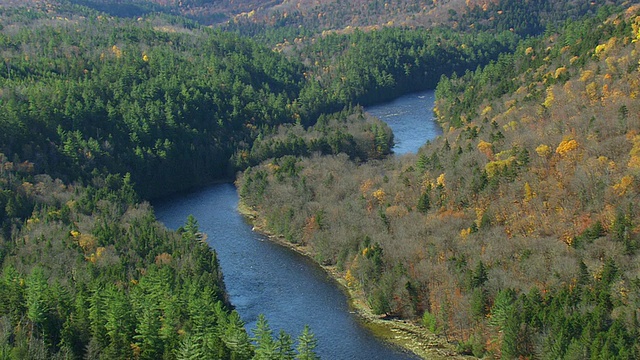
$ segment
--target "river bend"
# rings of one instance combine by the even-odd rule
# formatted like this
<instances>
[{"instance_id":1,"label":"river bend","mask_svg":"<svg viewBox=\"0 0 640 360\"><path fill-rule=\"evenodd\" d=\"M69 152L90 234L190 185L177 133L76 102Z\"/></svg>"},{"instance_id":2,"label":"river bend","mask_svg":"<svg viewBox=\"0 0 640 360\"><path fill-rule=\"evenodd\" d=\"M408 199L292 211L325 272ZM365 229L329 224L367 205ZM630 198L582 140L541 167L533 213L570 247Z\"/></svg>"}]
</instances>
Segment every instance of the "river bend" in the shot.
<instances>
[{"instance_id":1,"label":"river bend","mask_svg":"<svg viewBox=\"0 0 640 360\"><path fill-rule=\"evenodd\" d=\"M169 228L176 229L183 225L188 215L193 214L198 221L201 230L207 234L207 241L217 252L231 301L245 322L248 330L254 329L259 313L264 313L275 335L282 329L296 337L300 334L305 324L309 325L318 340L317 354L324 359L369 359L392 360L416 359L416 357L381 341L359 323L359 319L349 307L347 298L341 288L313 261L287 248L277 245L261 235L252 231L252 227L237 211L238 197L235 187L229 183L213 185L205 188L164 199L153 204L157 218ZM394 132L396 142L395 153L400 154L417 151L420 146L440 134L439 128L432 119L433 91L406 96L390 103L367 108L366 111L388 123Z\"/></svg>"}]
</instances>

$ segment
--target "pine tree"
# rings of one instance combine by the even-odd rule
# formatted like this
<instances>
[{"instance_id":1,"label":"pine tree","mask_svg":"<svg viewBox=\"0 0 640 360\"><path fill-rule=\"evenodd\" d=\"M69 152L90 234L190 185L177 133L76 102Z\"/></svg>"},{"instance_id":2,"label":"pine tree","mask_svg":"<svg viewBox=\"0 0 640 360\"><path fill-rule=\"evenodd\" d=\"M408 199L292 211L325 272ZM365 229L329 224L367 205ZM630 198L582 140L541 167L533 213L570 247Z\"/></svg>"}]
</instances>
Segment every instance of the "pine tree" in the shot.
<instances>
[{"instance_id":1,"label":"pine tree","mask_svg":"<svg viewBox=\"0 0 640 360\"><path fill-rule=\"evenodd\" d=\"M424 214L425 214L429 211L431 207L430 200L430 191L426 191L421 194L421 195L418 201L417 208L418 211Z\"/></svg>"},{"instance_id":2,"label":"pine tree","mask_svg":"<svg viewBox=\"0 0 640 360\"><path fill-rule=\"evenodd\" d=\"M252 357L253 347L250 342L250 340L244 328L244 324L238 313L234 309L228 317L224 325L224 330L221 336L226 346L231 350L232 359L248 359Z\"/></svg>"},{"instance_id":3,"label":"pine tree","mask_svg":"<svg viewBox=\"0 0 640 360\"><path fill-rule=\"evenodd\" d=\"M150 360L160 358L163 352L163 343L160 337L159 332L161 326L158 309L151 306L143 308L139 323L136 329L136 335L133 336L136 346L141 350L139 359L148 359Z\"/></svg>"},{"instance_id":4,"label":"pine tree","mask_svg":"<svg viewBox=\"0 0 640 360\"><path fill-rule=\"evenodd\" d=\"M472 295L471 308L471 312L473 316L476 320L481 320L486 315L487 299L486 291L482 288L474 288Z\"/></svg>"},{"instance_id":5,"label":"pine tree","mask_svg":"<svg viewBox=\"0 0 640 360\"><path fill-rule=\"evenodd\" d=\"M44 322L47 316L48 308L48 304L46 300L46 292L48 287L46 278L41 267L35 267L27 279L26 295L27 313L28 320L31 320L34 325L40 327Z\"/></svg>"},{"instance_id":6,"label":"pine tree","mask_svg":"<svg viewBox=\"0 0 640 360\"><path fill-rule=\"evenodd\" d=\"M109 345L105 348L105 354L110 358L115 359L126 358L130 357L130 346L132 338L132 329L133 325L132 318L130 311L131 308L125 293L114 286L109 286L106 291L105 326L109 341Z\"/></svg>"},{"instance_id":7,"label":"pine tree","mask_svg":"<svg viewBox=\"0 0 640 360\"><path fill-rule=\"evenodd\" d=\"M471 287L473 288L477 288L482 286L488 279L488 273L486 268L483 262L482 261L478 261L478 263L473 273L471 281Z\"/></svg>"},{"instance_id":8,"label":"pine tree","mask_svg":"<svg viewBox=\"0 0 640 360\"><path fill-rule=\"evenodd\" d=\"M186 222L183 228L185 232L186 233L194 238L195 238L197 234L199 231L199 226L197 221L194 216L191 213L187 218Z\"/></svg>"},{"instance_id":9,"label":"pine tree","mask_svg":"<svg viewBox=\"0 0 640 360\"><path fill-rule=\"evenodd\" d=\"M263 314L260 314L255 328L253 332L254 334L253 340L255 344L255 351L253 359L260 360L265 360L278 359L276 351L276 344L273 339L272 332L266 319Z\"/></svg>"},{"instance_id":10,"label":"pine tree","mask_svg":"<svg viewBox=\"0 0 640 360\"><path fill-rule=\"evenodd\" d=\"M315 349L317 346L317 341L314 334L311 331L308 325L305 325L302 334L299 336L297 350L298 354L296 359L301 360L320 360L319 356L315 353Z\"/></svg>"},{"instance_id":11,"label":"pine tree","mask_svg":"<svg viewBox=\"0 0 640 360\"><path fill-rule=\"evenodd\" d=\"M205 355L202 346L201 341L198 341L198 338L194 339L193 336L185 336L185 338L181 341L180 346L176 352L176 360L197 360L205 358Z\"/></svg>"},{"instance_id":12,"label":"pine tree","mask_svg":"<svg viewBox=\"0 0 640 360\"><path fill-rule=\"evenodd\" d=\"M280 330L278 337L276 341L276 347L277 359L282 360L294 360L295 358L294 342L291 336L283 330Z\"/></svg>"},{"instance_id":13,"label":"pine tree","mask_svg":"<svg viewBox=\"0 0 640 360\"><path fill-rule=\"evenodd\" d=\"M89 313L88 313L90 324L90 328L93 340L93 348L105 348L107 343L107 338L105 326L106 321L105 316L105 301L103 288L97 285L89 299Z\"/></svg>"}]
</instances>

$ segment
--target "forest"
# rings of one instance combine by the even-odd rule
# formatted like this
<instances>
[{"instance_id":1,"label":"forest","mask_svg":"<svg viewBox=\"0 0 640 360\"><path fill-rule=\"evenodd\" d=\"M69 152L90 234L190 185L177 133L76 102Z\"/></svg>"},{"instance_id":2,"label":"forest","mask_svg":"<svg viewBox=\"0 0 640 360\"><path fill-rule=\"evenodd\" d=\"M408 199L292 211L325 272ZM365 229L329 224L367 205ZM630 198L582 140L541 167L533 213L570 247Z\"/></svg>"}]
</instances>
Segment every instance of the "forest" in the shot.
<instances>
[{"instance_id":1,"label":"forest","mask_svg":"<svg viewBox=\"0 0 640 360\"><path fill-rule=\"evenodd\" d=\"M0 69L3 90L0 117L0 150L15 162L31 161L37 170L66 181L88 181L97 174L129 174L141 198L148 199L201 185L217 178L232 178L243 161L237 157L251 149L256 138L274 133L281 124L314 125L319 116L390 98L395 95L434 87L441 75L473 69L498 57L500 53L515 48L516 38L507 32L497 36L475 36L460 34L444 29L428 32L406 29L389 29L369 33L329 36L291 56L273 51L246 38L201 26L188 20L162 15L136 19L115 18L75 5L60 5L55 11L60 16L49 16L46 9L8 8L4 10L0 42L3 48L4 65ZM364 58L364 52L378 55Z\"/></svg>"},{"instance_id":2,"label":"forest","mask_svg":"<svg viewBox=\"0 0 640 360\"><path fill-rule=\"evenodd\" d=\"M296 338L283 332L274 334L263 317L250 333L229 302L217 258L198 229L197 219L190 217L179 231L171 232L157 221L146 199L229 175L232 155L264 128L296 119L287 105L300 87L299 65L248 40L206 29L189 30L193 23L162 16L144 23L115 18L80 7L48 4L43 8L0 7L3 62L0 71L0 286L0 359L182 359L205 358L244 359L274 357L281 359L315 359L316 338L308 327Z\"/></svg>"},{"instance_id":3,"label":"forest","mask_svg":"<svg viewBox=\"0 0 640 360\"><path fill-rule=\"evenodd\" d=\"M450 0L438 1L428 0L353 1L331 0L327 1L307 0L297 0L270 7L261 7L252 12L239 14L222 27L227 30L236 32L273 45L284 42L303 41L313 41L320 33L336 32L343 33L358 29L365 30L389 28L429 29L437 27L452 29L460 33L497 33L508 31L523 37L540 35L549 26L556 26L569 19L575 20L585 16L594 16L602 6L621 5L629 2L622 0L597 0L593 1L567 0L560 1L548 0L525 1L513 0Z\"/></svg>"},{"instance_id":4,"label":"forest","mask_svg":"<svg viewBox=\"0 0 640 360\"><path fill-rule=\"evenodd\" d=\"M415 9L415 2L327 2L316 9L304 0L297 11L244 14L219 27L202 26L216 21L193 15L207 2L124 1L107 14L103 1L31 1L0 6L0 265L0 359L125 359L250 358L315 359L316 341L310 328L295 338L285 333L273 334L264 316L249 333L229 301L216 253L209 248L195 218L189 217L178 231L171 232L156 220L148 200L221 180L235 179L242 202L257 213L256 226L308 250L316 261L333 268L378 316L409 320L457 344L459 353L490 358L640 358L640 302L637 169L640 165L639 73L640 8L621 1L484 1L432 3ZM413 155L393 157L393 134L386 124L366 114L362 107L423 89L437 89L436 116L445 133Z\"/></svg>"},{"instance_id":5,"label":"forest","mask_svg":"<svg viewBox=\"0 0 640 360\"><path fill-rule=\"evenodd\" d=\"M238 182L243 200L258 210L264 228L310 249L318 262L335 266L352 289L366 299L374 312L387 316L417 319L426 327L458 342L459 351L479 357L571 359L600 358L634 359L640 356L638 340L640 293L638 273L637 187L636 158L640 108L636 99L639 92L640 8L635 6L624 9L602 8L597 16L571 22L521 42L513 54L504 54L483 68L439 80L435 113L445 133L413 155L362 164L355 163L346 156L300 157L294 160L297 171L285 177L274 176L275 159L246 170Z\"/></svg>"},{"instance_id":6,"label":"forest","mask_svg":"<svg viewBox=\"0 0 640 360\"><path fill-rule=\"evenodd\" d=\"M19 159L32 161L36 169L67 181L91 179L92 172L130 174L142 197L149 198L201 184L212 178L233 175L227 163L232 154L264 128L284 122L294 122L295 109L289 106L300 90L301 66L247 40L211 30L192 30L157 19L158 24L110 18L93 13L50 18L43 13L29 13L17 11L4 22L2 36L5 66L0 70L3 83L2 115L0 141L3 152Z\"/></svg>"},{"instance_id":7,"label":"forest","mask_svg":"<svg viewBox=\"0 0 640 360\"><path fill-rule=\"evenodd\" d=\"M276 353L279 359L313 359L316 340L307 327L295 341L288 333L273 334L266 319L261 317L251 335L229 301L216 255L204 240L196 219L190 216L177 232L171 232L157 222L149 203L140 203L128 176L95 177L89 186L68 185L45 174L35 174L31 162L13 163L0 153L0 175L3 230L0 258L3 266L0 281L0 359L202 359L206 358L249 359Z\"/></svg>"}]
</instances>

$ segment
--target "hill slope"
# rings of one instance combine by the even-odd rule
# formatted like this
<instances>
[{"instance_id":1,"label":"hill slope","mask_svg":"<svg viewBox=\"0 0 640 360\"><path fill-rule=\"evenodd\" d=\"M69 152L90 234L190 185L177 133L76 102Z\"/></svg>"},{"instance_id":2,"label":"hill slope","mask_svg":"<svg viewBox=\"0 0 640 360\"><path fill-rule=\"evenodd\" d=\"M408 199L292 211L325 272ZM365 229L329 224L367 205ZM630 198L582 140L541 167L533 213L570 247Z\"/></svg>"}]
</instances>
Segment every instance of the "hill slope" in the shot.
<instances>
[{"instance_id":1,"label":"hill slope","mask_svg":"<svg viewBox=\"0 0 640 360\"><path fill-rule=\"evenodd\" d=\"M288 162L296 171L277 177L278 161L246 171L239 184L245 202L257 209L268 230L308 246L320 262L334 264L355 291L359 291L377 313L421 318L426 326L462 341L461 349L480 355L487 353L508 358L526 357L561 358L636 358L640 352L637 338L640 295L637 186L639 117L640 10L637 6L620 13L569 23L557 31L521 44L517 51L478 71L442 80L438 87L437 113L446 134L423 148L418 155L358 166L343 157L304 158Z\"/></svg>"},{"instance_id":2,"label":"hill slope","mask_svg":"<svg viewBox=\"0 0 640 360\"><path fill-rule=\"evenodd\" d=\"M295 122L297 109L290 106L302 86L302 65L246 39L189 24L183 25L162 19L124 20L90 12L75 14L76 8L34 10L26 8L7 9L3 14L3 26L0 32L4 63L0 70L2 94L0 121L0 150L9 156L33 162L38 170L68 181L91 179L93 172L131 174L133 181L143 197L148 198L234 174L229 162L236 149L249 146L258 133L282 123Z\"/></svg>"}]
</instances>

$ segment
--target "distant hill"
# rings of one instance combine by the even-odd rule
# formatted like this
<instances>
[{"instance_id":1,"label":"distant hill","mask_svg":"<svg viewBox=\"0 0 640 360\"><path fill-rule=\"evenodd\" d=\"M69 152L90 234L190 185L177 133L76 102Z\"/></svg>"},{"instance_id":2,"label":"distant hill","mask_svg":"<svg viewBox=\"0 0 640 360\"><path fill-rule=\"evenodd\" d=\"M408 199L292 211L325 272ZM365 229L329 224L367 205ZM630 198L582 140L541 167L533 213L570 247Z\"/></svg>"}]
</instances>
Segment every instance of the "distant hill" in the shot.
<instances>
[{"instance_id":1,"label":"distant hill","mask_svg":"<svg viewBox=\"0 0 640 360\"><path fill-rule=\"evenodd\" d=\"M429 28L440 25L464 31L474 31L479 30L497 32L508 30L523 36L537 35L544 31L545 27L550 24L560 24L567 19L576 19L582 16L596 13L598 9L605 5L621 5L627 2L622 0L598 0L589 2L574 0L559 1L549 0L530 1L510 0L420 0L416 1L402 0L389 1L369 0L348 1L340 0L323 1L313 0L298 0L265 7L237 15L229 25L229 28L251 36L265 37L264 32L274 32L291 40L302 35L315 34L325 31L348 31L353 28L367 29L389 27Z\"/></svg>"},{"instance_id":2,"label":"distant hill","mask_svg":"<svg viewBox=\"0 0 640 360\"><path fill-rule=\"evenodd\" d=\"M596 0L588 2L576 0L557 1L551 0L529 1L505 0L420 0L416 1L404 0L387 1L375 0L346 1L342 0L300 0L294 1L272 0L120 0L64 0L45 2L37 0L3 0L6 6L26 5L39 6L49 6L56 3L81 5L117 17L138 17L154 13L161 13L186 17L205 25L225 25L246 35L256 35L265 31L288 34L310 33L315 34L328 30L341 31L351 28L371 29L384 26L401 27L431 27L441 25L466 31L475 30L504 31L509 30L525 35L537 34L544 30L547 24L558 24L567 19L575 19L588 14L593 14L604 5L621 5L629 2L625 0Z\"/></svg>"},{"instance_id":3,"label":"distant hill","mask_svg":"<svg viewBox=\"0 0 640 360\"><path fill-rule=\"evenodd\" d=\"M104 0L67 0L71 3L85 6L114 16L125 17L136 17L151 13L163 13L184 16L205 25L210 25L222 23L240 14L271 7L279 5L281 1L275 0L243 0L239 1L227 0L185 0L181 1L175 0L122 0L118 1Z\"/></svg>"}]
</instances>

